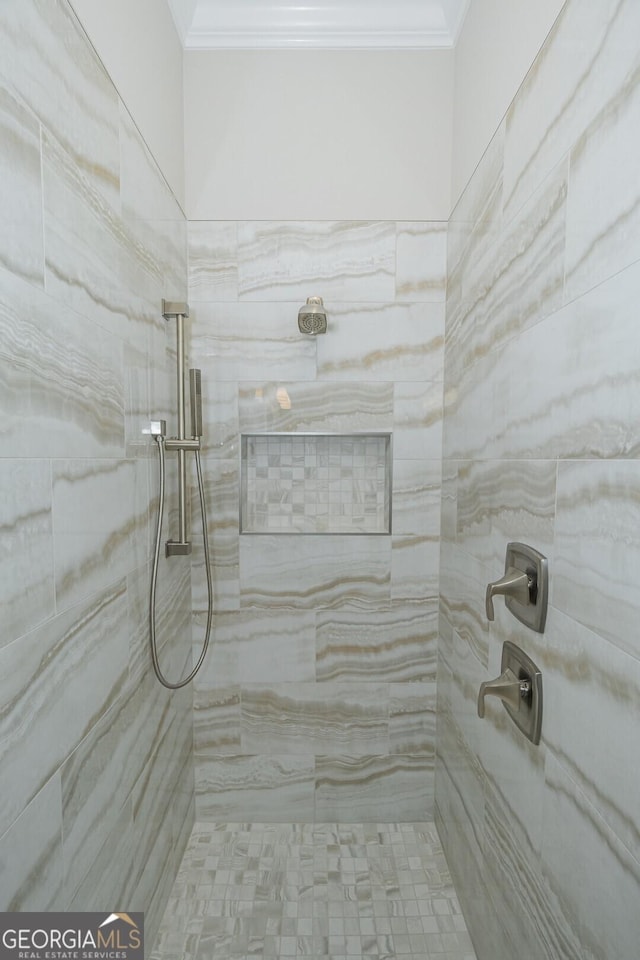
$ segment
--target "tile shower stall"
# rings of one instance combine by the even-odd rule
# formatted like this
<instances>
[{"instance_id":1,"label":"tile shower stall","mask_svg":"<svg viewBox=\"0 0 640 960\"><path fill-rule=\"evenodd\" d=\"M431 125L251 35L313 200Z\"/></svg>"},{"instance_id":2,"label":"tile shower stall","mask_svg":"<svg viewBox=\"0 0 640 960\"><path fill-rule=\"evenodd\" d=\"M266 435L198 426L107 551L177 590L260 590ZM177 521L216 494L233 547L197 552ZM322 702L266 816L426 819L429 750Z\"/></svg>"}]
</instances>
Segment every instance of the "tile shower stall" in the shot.
<instances>
[{"instance_id":1,"label":"tile shower stall","mask_svg":"<svg viewBox=\"0 0 640 960\"><path fill-rule=\"evenodd\" d=\"M66 0L13 0L0 6L0 398L2 631L0 635L0 910L144 910L149 946L166 916L158 957L473 957L465 922L479 960L636 960L640 936L640 766L636 741L640 722L640 457L638 303L640 299L640 7L635 0L568 0L448 221L190 221L186 219ZM147 605L157 485L153 443L140 432L152 417L175 418L173 329L160 317L162 296L190 302L190 364L203 369L206 476L215 600L212 650L192 689L167 692L153 678L147 639ZM202 554L196 534L194 557L161 560L158 622L162 661L177 675L200 647L207 610ZM484 617L484 587L501 575L507 540L530 541L549 558L551 591L546 633L532 634L497 604L494 623ZM498 673L505 639L516 640L544 673L544 716L540 746L525 741L496 701L476 717L478 685ZM328 334L310 339L297 332L296 310L313 294L325 298ZM170 523L176 512L175 463L169 463Z\"/></svg>"}]
</instances>

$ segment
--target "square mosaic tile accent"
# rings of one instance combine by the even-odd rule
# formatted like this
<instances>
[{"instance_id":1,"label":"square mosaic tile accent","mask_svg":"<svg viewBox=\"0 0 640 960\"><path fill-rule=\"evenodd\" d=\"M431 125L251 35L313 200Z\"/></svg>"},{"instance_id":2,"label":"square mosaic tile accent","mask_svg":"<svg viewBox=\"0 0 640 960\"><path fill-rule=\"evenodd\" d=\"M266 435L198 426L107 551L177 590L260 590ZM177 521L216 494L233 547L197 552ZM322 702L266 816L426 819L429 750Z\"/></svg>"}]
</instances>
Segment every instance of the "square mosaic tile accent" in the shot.
<instances>
[{"instance_id":1,"label":"square mosaic tile accent","mask_svg":"<svg viewBox=\"0 0 640 960\"><path fill-rule=\"evenodd\" d=\"M264 434L242 436L242 474L241 533L370 534L390 534L391 483L390 434L346 435L315 435Z\"/></svg>"},{"instance_id":2,"label":"square mosaic tile accent","mask_svg":"<svg viewBox=\"0 0 640 960\"><path fill-rule=\"evenodd\" d=\"M179 870L150 960L240 960L308 957L324 960L476 960L434 823L336 824L255 824L198 822L195 826Z\"/></svg>"}]
</instances>

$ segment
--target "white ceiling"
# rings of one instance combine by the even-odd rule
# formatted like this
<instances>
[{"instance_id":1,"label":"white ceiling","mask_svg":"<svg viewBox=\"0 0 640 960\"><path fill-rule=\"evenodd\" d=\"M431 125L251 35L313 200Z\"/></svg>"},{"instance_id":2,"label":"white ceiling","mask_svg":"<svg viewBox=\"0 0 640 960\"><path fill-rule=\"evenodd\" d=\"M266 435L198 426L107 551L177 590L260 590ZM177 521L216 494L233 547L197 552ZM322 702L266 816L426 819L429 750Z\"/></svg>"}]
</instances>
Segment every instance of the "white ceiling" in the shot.
<instances>
[{"instance_id":1,"label":"white ceiling","mask_svg":"<svg viewBox=\"0 0 640 960\"><path fill-rule=\"evenodd\" d=\"M186 49L423 49L449 47L455 43L470 0L173 0L168 0L180 36Z\"/></svg>"}]
</instances>

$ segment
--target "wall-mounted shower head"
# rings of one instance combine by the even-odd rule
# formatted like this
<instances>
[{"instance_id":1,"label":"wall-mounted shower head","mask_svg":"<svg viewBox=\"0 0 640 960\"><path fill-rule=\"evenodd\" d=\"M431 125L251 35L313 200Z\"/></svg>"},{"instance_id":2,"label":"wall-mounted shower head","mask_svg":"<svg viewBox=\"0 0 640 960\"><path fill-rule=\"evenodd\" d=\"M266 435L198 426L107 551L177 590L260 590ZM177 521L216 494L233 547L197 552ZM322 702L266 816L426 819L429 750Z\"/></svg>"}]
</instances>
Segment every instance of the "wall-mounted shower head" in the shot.
<instances>
[{"instance_id":1,"label":"wall-mounted shower head","mask_svg":"<svg viewBox=\"0 0 640 960\"><path fill-rule=\"evenodd\" d=\"M322 297L313 296L306 299L306 305L300 308L298 315L298 325L301 333L312 335L325 334L327 327L327 316Z\"/></svg>"}]
</instances>

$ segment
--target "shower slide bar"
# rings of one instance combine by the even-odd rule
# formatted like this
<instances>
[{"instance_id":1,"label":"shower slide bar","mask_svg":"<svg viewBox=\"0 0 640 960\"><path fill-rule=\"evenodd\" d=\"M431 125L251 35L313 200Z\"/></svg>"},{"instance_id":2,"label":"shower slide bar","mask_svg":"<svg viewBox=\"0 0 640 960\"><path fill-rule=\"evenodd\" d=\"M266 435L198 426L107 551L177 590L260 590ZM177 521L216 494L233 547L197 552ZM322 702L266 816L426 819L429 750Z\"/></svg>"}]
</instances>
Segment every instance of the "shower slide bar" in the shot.
<instances>
[{"instance_id":1,"label":"shower slide bar","mask_svg":"<svg viewBox=\"0 0 640 960\"><path fill-rule=\"evenodd\" d=\"M200 453L202 432L202 411L201 370L190 369L191 438L186 436L184 319L189 316L188 303L162 300L162 312L165 320L176 319L178 436L166 438L166 422L162 420L151 421L150 427L143 432L150 434L157 442L159 470L159 502L149 601L149 632L153 667L159 681L168 689L178 689L189 683L199 671L208 650L213 612L213 593L210 564L206 508ZM188 537L187 506L187 453L194 452L201 511L205 568L208 596L207 622L202 650L195 667L184 679L174 682L167 680L160 666L158 656L155 612L157 583L165 499L165 455L167 451L176 451L178 456L178 539L165 541L165 557L191 555L192 545Z\"/></svg>"}]
</instances>

